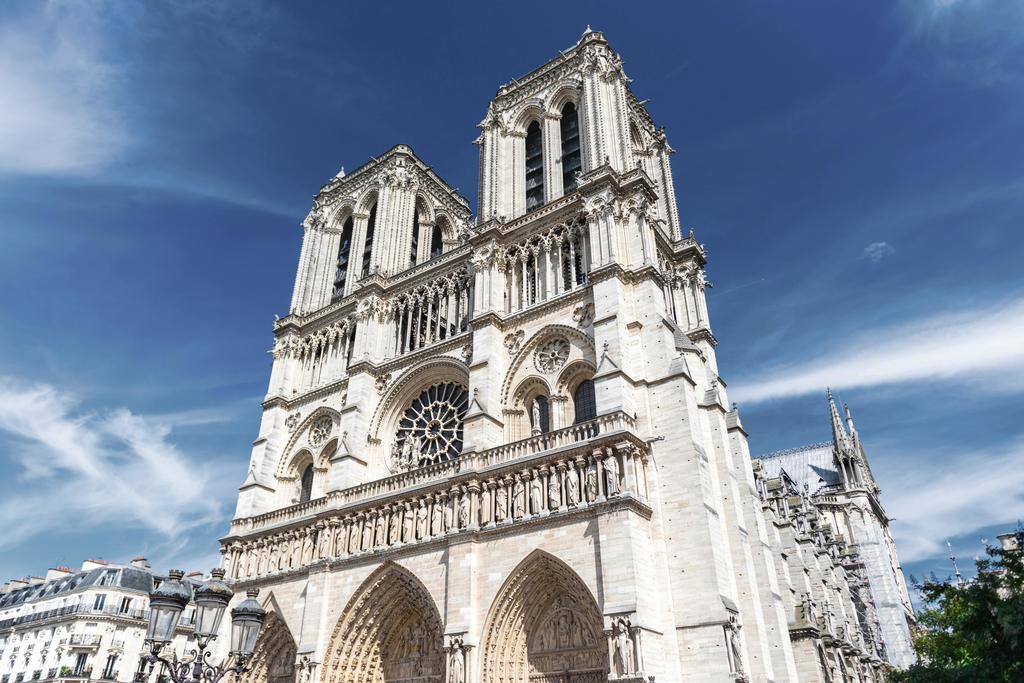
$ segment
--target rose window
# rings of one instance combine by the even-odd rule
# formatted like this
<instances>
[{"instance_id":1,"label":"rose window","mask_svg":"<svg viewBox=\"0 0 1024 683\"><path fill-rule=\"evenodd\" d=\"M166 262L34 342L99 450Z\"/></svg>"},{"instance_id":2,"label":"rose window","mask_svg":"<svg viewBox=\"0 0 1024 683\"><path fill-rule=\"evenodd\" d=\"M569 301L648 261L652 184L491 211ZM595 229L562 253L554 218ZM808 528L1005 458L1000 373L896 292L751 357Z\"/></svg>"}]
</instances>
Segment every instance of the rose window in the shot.
<instances>
[{"instance_id":1,"label":"rose window","mask_svg":"<svg viewBox=\"0 0 1024 683\"><path fill-rule=\"evenodd\" d=\"M317 447L324 443L330 434L333 426L333 420L329 415L325 415L314 422L310 429L309 435L310 445Z\"/></svg>"},{"instance_id":2,"label":"rose window","mask_svg":"<svg viewBox=\"0 0 1024 683\"><path fill-rule=\"evenodd\" d=\"M560 338L556 338L548 341L541 346L536 355L535 362L537 367L541 372L548 373L554 372L564 365L568 359L570 350L570 344L566 339Z\"/></svg>"},{"instance_id":3,"label":"rose window","mask_svg":"<svg viewBox=\"0 0 1024 683\"><path fill-rule=\"evenodd\" d=\"M460 454L463 446L463 425L469 402L466 388L456 383L435 384L425 390L411 404L400 421L392 454L392 469L409 469L455 458Z\"/></svg>"}]
</instances>

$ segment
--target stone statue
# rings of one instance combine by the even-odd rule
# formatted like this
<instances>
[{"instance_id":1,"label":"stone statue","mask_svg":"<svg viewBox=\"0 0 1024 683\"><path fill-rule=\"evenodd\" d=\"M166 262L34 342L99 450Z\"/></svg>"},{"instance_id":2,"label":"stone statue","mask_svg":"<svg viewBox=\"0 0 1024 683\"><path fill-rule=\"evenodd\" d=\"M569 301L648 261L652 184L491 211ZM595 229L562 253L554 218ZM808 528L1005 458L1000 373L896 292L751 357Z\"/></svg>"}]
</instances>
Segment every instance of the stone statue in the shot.
<instances>
[{"instance_id":1,"label":"stone statue","mask_svg":"<svg viewBox=\"0 0 1024 683\"><path fill-rule=\"evenodd\" d=\"M513 518L517 519L524 516L525 496L525 486L521 478L517 476L513 488L512 496L513 512Z\"/></svg>"},{"instance_id":2,"label":"stone statue","mask_svg":"<svg viewBox=\"0 0 1024 683\"><path fill-rule=\"evenodd\" d=\"M463 529L468 528L470 520L470 495L468 491L463 491L460 497L458 512L458 527Z\"/></svg>"},{"instance_id":3,"label":"stone statue","mask_svg":"<svg viewBox=\"0 0 1024 683\"><path fill-rule=\"evenodd\" d=\"M504 485L499 485L495 492L496 503L495 508L495 521L498 523L504 522L507 516L508 493Z\"/></svg>"},{"instance_id":4,"label":"stone statue","mask_svg":"<svg viewBox=\"0 0 1024 683\"><path fill-rule=\"evenodd\" d=\"M598 472L596 460L592 460L586 470L586 497L588 501L594 501L598 495Z\"/></svg>"},{"instance_id":5,"label":"stone statue","mask_svg":"<svg viewBox=\"0 0 1024 683\"><path fill-rule=\"evenodd\" d=\"M613 454L609 454L604 461L607 484L607 496L617 495L619 492L619 467L617 457Z\"/></svg>"},{"instance_id":6,"label":"stone statue","mask_svg":"<svg viewBox=\"0 0 1024 683\"><path fill-rule=\"evenodd\" d=\"M621 677L634 673L634 656L632 639L629 630L629 623L626 619L620 618L616 620L613 632L613 659L617 675Z\"/></svg>"},{"instance_id":7,"label":"stone statue","mask_svg":"<svg viewBox=\"0 0 1024 683\"><path fill-rule=\"evenodd\" d=\"M566 500L567 505L574 506L579 502L579 485L578 474L575 467L572 467L567 471L565 480Z\"/></svg>"},{"instance_id":8,"label":"stone statue","mask_svg":"<svg viewBox=\"0 0 1024 683\"><path fill-rule=\"evenodd\" d=\"M534 435L540 434L542 430L541 427L541 413L539 403L537 400L533 400L531 407L531 418L532 428L531 433Z\"/></svg>"},{"instance_id":9,"label":"stone statue","mask_svg":"<svg viewBox=\"0 0 1024 683\"><path fill-rule=\"evenodd\" d=\"M535 475L531 477L530 488L530 512L533 514L539 514L542 510L543 505L542 498L542 485L540 477L535 474Z\"/></svg>"},{"instance_id":10,"label":"stone statue","mask_svg":"<svg viewBox=\"0 0 1024 683\"><path fill-rule=\"evenodd\" d=\"M360 549L364 551L372 548L373 542L373 521L367 518L363 520L362 525L363 525L361 542L360 545Z\"/></svg>"},{"instance_id":11,"label":"stone statue","mask_svg":"<svg viewBox=\"0 0 1024 683\"><path fill-rule=\"evenodd\" d=\"M375 528L373 542L374 547L378 547L384 545L386 537L386 521L384 515L381 513L376 516L375 523Z\"/></svg>"},{"instance_id":12,"label":"stone statue","mask_svg":"<svg viewBox=\"0 0 1024 683\"><path fill-rule=\"evenodd\" d=\"M400 540L399 536L401 528L399 511L393 511L387 514L388 530L388 545L390 546L398 544Z\"/></svg>"},{"instance_id":13,"label":"stone statue","mask_svg":"<svg viewBox=\"0 0 1024 683\"><path fill-rule=\"evenodd\" d=\"M548 510L555 510L561 507L561 496L560 473L554 470L549 472L548 481Z\"/></svg>"},{"instance_id":14,"label":"stone statue","mask_svg":"<svg viewBox=\"0 0 1024 683\"><path fill-rule=\"evenodd\" d=\"M428 526L428 512L424 501L420 500L415 512L415 530L416 538L423 539L427 537L429 531Z\"/></svg>"},{"instance_id":15,"label":"stone statue","mask_svg":"<svg viewBox=\"0 0 1024 683\"><path fill-rule=\"evenodd\" d=\"M448 683L465 683L465 652L461 640L455 640L452 645L449 660L449 670Z\"/></svg>"},{"instance_id":16,"label":"stone statue","mask_svg":"<svg viewBox=\"0 0 1024 683\"><path fill-rule=\"evenodd\" d=\"M435 497L432 503L431 526L431 536L438 536L443 533L442 524L443 520L440 500Z\"/></svg>"}]
</instances>

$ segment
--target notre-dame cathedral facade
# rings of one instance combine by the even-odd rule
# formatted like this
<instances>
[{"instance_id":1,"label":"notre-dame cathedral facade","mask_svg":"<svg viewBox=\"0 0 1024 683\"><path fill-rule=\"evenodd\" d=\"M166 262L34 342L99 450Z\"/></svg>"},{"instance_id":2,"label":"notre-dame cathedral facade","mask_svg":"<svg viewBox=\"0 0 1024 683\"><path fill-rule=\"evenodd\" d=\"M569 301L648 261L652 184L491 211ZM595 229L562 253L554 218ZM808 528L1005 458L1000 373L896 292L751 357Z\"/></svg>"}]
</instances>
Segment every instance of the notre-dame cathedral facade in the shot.
<instances>
[{"instance_id":1,"label":"notre-dame cathedral facade","mask_svg":"<svg viewBox=\"0 0 1024 683\"><path fill-rule=\"evenodd\" d=\"M230 530L221 543L224 565L238 592L257 587L269 613L248 681L319 683L588 683L600 681L874 681L910 650L887 634L852 532L783 466L752 466L744 428L720 378L705 296L705 249L679 225L667 138L633 94L619 58L600 33L589 30L556 59L500 88L480 125L478 212L403 144L322 186L307 217L290 313L276 322L272 372L260 428ZM839 464L839 447L833 449L840 485L865 492L867 523L888 528L853 454Z\"/></svg>"}]
</instances>

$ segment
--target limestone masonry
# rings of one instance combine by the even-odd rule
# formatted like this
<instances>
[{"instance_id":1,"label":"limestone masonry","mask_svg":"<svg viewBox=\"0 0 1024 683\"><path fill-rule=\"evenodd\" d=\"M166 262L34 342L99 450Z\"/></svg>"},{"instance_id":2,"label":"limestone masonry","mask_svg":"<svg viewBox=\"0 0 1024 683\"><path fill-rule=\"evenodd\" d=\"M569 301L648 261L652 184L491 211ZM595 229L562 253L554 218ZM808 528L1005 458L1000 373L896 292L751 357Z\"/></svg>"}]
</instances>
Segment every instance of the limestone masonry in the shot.
<instances>
[{"instance_id":1,"label":"limestone masonry","mask_svg":"<svg viewBox=\"0 0 1024 683\"><path fill-rule=\"evenodd\" d=\"M705 296L706 250L680 226L665 131L654 124L601 32L590 31L554 60L498 89L480 125L478 211L402 144L322 186L307 217L290 313L276 322L269 392L230 530L221 542L224 566L238 593L257 586L270 613L248 682L586 683L600 681L877 681L889 666L910 664L910 605L877 486L852 422L845 427L830 396L834 440L824 445L752 461L742 423L719 374Z\"/></svg>"}]
</instances>

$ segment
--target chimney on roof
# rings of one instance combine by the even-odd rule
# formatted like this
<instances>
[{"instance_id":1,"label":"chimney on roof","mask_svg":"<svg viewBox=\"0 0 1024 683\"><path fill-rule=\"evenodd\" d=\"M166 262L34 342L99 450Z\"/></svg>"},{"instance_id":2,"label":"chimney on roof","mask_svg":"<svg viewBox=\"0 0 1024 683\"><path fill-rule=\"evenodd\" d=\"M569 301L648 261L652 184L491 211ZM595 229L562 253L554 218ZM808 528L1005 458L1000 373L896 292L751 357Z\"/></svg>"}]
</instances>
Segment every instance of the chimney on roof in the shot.
<instances>
[{"instance_id":1,"label":"chimney on roof","mask_svg":"<svg viewBox=\"0 0 1024 683\"><path fill-rule=\"evenodd\" d=\"M89 571L95 569L104 567L110 564L109 561L101 559L88 559L83 562L81 570L82 572Z\"/></svg>"},{"instance_id":2,"label":"chimney on roof","mask_svg":"<svg viewBox=\"0 0 1024 683\"><path fill-rule=\"evenodd\" d=\"M73 573L71 569L65 566L59 566L54 568L50 568L47 572L46 577L47 581L53 580L65 577Z\"/></svg>"},{"instance_id":3,"label":"chimney on roof","mask_svg":"<svg viewBox=\"0 0 1024 683\"><path fill-rule=\"evenodd\" d=\"M150 565L151 566L146 557L142 556L137 556L131 560L131 566L142 569L150 569Z\"/></svg>"},{"instance_id":4,"label":"chimney on roof","mask_svg":"<svg viewBox=\"0 0 1024 683\"><path fill-rule=\"evenodd\" d=\"M45 582L47 580L43 577L37 576L29 576L28 579L29 585L39 585Z\"/></svg>"},{"instance_id":5,"label":"chimney on roof","mask_svg":"<svg viewBox=\"0 0 1024 683\"><path fill-rule=\"evenodd\" d=\"M25 587L29 585L27 578L20 578L18 579L12 579L6 584L7 588L7 592L11 592Z\"/></svg>"}]
</instances>

